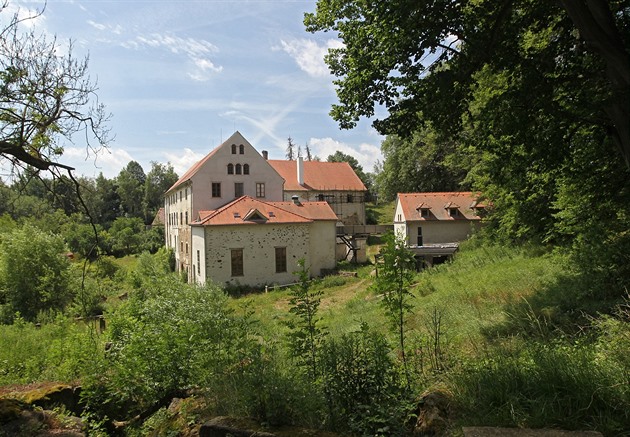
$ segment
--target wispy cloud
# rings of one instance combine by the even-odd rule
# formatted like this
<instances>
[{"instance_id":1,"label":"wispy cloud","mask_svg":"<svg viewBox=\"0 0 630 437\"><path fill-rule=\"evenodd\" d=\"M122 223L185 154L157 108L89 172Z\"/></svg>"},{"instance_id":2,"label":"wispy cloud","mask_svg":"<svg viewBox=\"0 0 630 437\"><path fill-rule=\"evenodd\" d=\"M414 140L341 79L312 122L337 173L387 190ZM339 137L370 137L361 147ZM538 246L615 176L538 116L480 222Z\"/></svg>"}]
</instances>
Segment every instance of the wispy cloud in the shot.
<instances>
[{"instance_id":1,"label":"wispy cloud","mask_svg":"<svg viewBox=\"0 0 630 437\"><path fill-rule=\"evenodd\" d=\"M122 46L128 49L138 50L146 48L159 49L164 49L174 54L186 56L191 66L191 70L188 74L193 80L200 81L205 81L211 78L214 73L218 73L223 70L223 66L217 66L210 58L211 55L216 54L219 50L217 46L203 39L183 38L170 34L163 35L155 33L147 36L140 35L135 38L122 43Z\"/></svg>"},{"instance_id":2,"label":"wispy cloud","mask_svg":"<svg viewBox=\"0 0 630 437\"><path fill-rule=\"evenodd\" d=\"M294 39L289 41L280 40L281 49L291 56L302 70L312 77L328 77L330 74L328 67L324 61L324 57L327 53L329 48L340 48L343 44L338 40L330 39L322 45L311 39Z\"/></svg>"},{"instance_id":3,"label":"wispy cloud","mask_svg":"<svg viewBox=\"0 0 630 437\"><path fill-rule=\"evenodd\" d=\"M64 149L63 163L75 167L78 174L82 174L88 176L97 176L101 171L106 177L111 178L117 176L121 169L134 159L127 151L121 148L112 148L102 149L96 154L92 153L89 149L78 147L69 147Z\"/></svg>"}]
</instances>

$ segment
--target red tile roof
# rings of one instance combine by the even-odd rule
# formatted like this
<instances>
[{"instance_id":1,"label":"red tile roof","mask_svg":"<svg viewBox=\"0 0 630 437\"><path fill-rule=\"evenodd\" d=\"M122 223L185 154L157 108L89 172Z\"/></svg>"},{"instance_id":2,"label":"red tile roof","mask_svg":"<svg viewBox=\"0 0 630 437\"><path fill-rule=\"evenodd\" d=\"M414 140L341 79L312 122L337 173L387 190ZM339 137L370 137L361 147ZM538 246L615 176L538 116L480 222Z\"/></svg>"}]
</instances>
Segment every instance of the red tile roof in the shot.
<instances>
[{"instance_id":1,"label":"red tile roof","mask_svg":"<svg viewBox=\"0 0 630 437\"><path fill-rule=\"evenodd\" d=\"M299 186L297 178L297 161L279 160L268 160L269 164L278 172L285 181L284 190L287 191L366 191L366 188L352 168L347 162L333 162L303 161L304 177L303 175L304 184Z\"/></svg>"},{"instance_id":2,"label":"red tile roof","mask_svg":"<svg viewBox=\"0 0 630 437\"><path fill-rule=\"evenodd\" d=\"M480 220L480 218L476 213L475 208L481 208L484 206L477 200L481 194L469 192L436 192L432 193L398 193L398 201L401 205L405 220L412 221L451 220ZM449 215L449 208L456 208L458 211L458 215L454 216ZM423 209L429 211L429 215L425 217L420 216Z\"/></svg>"},{"instance_id":3,"label":"red tile roof","mask_svg":"<svg viewBox=\"0 0 630 437\"><path fill-rule=\"evenodd\" d=\"M337 216L326 202L304 202L299 205L289 202L264 202L245 195L214 211L201 211L199 220L191 224L196 225L234 225L307 223L317 220L337 220Z\"/></svg>"}]
</instances>

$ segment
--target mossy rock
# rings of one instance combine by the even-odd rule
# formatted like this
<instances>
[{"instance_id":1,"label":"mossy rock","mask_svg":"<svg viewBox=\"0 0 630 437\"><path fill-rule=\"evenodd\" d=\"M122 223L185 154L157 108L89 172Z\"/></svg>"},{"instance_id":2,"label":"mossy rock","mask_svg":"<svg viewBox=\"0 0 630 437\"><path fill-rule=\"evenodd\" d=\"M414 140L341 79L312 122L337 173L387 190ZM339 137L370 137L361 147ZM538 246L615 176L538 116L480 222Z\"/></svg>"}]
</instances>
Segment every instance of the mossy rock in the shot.
<instances>
[{"instance_id":1,"label":"mossy rock","mask_svg":"<svg viewBox=\"0 0 630 437\"><path fill-rule=\"evenodd\" d=\"M0 425L2 425L15 420L20 417L22 411L28 408L27 404L21 401L14 399L0 399Z\"/></svg>"},{"instance_id":2,"label":"mossy rock","mask_svg":"<svg viewBox=\"0 0 630 437\"><path fill-rule=\"evenodd\" d=\"M63 384L51 384L24 393L21 397L27 404L40 407L44 409L52 409L63 405L67 411L80 415L82 410L79 404L81 388Z\"/></svg>"}]
</instances>

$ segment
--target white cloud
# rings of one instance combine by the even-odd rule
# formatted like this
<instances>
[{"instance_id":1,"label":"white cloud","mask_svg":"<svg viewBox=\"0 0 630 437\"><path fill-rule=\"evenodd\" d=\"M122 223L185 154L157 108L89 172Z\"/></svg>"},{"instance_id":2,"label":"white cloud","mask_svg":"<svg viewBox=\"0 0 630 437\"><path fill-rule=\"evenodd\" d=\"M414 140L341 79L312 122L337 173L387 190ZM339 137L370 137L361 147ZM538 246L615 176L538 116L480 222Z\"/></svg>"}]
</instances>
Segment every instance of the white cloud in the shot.
<instances>
[{"instance_id":1,"label":"white cloud","mask_svg":"<svg viewBox=\"0 0 630 437\"><path fill-rule=\"evenodd\" d=\"M199 153L195 152L189 148L184 148L183 153L179 153L175 154L171 153L166 153L164 154L168 161L172 164L174 169L179 176L183 175L186 171L205 156Z\"/></svg>"},{"instance_id":2,"label":"white cloud","mask_svg":"<svg viewBox=\"0 0 630 437\"><path fill-rule=\"evenodd\" d=\"M138 36L134 39L122 43L122 46L128 49L139 50L143 48L164 49L176 55L182 55L186 57L190 64L191 70L187 75L196 81L205 81L211 78L214 73L218 73L223 70L223 66L218 66L210 59L210 55L217 53L219 50L217 46L203 39L186 38L182 38L169 34L164 35L158 34L152 34L148 36Z\"/></svg>"},{"instance_id":3,"label":"white cloud","mask_svg":"<svg viewBox=\"0 0 630 437\"><path fill-rule=\"evenodd\" d=\"M121 169L134 159L128 152L120 148L115 148L111 147L102 149L96 154L86 148L76 147L66 147L60 161L75 168L77 173L90 177L95 177L101 172L108 178L112 178L118 175Z\"/></svg>"},{"instance_id":4,"label":"white cloud","mask_svg":"<svg viewBox=\"0 0 630 437\"><path fill-rule=\"evenodd\" d=\"M359 163L363 168L364 172L372 172L375 164L377 160L382 159L380 147L376 145L366 143L362 143L358 145L352 145L335 140L329 137L325 138L310 138L309 145L313 154L319 156L322 160L326 160L329 155L333 155L337 150L356 158Z\"/></svg>"},{"instance_id":5,"label":"white cloud","mask_svg":"<svg viewBox=\"0 0 630 437\"><path fill-rule=\"evenodd\" d=\"M312 77L328 77L330 74L328 67L324 62L324 58L329 48L338 48L344 45L338 40L334 39L330 39L323 45L319 45L316 41L308 39L294 39L290 41L281 40L281 49L291 56L302 70Z\"/></svg>"}]
</instances>

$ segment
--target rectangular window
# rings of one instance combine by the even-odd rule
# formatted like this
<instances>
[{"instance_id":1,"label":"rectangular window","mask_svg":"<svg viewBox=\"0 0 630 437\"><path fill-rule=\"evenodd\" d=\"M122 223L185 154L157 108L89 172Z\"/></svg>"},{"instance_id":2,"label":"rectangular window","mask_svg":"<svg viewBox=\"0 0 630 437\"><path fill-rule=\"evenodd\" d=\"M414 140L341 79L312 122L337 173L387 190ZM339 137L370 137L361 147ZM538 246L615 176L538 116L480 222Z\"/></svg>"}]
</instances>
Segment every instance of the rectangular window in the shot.
<instances>
[{"instance_id":1,"label":"rectangular window","mask_svg":"<svg viewBox=\"0 0 630 437\"><path fill-rule=\"evenodd\" d=\"M243 276L244 272L243 265L243 249L231 249L231 276L235 277L236 276Z\"/></svg>"},{"instance_id":2,"label":"rectangular window","mask_svg":"<svg viewBox=\"0 0 630 437\"><path fill-rule=\"evenodd\" d=\"M200 272L200 252L201 251L197 250L197 273L199 276Z\"/></svg>"},{"instance_id":3,"label":"rectangular window","mask_svg":"<svg viewBox=\"0 0 630 437\"><path fill-rule=\"evenodd\" d=\"M215 198L220 198L221 196L221 183L217 183L213 182L212 185L212 197Z\"/></svg>"},{"instance_id":4,"label":"rectangular window","mask_svg":"<svg viewBox=\"0 0 630 437\"><path fill-rule=\"evenodd\" d=\"M234 184L235 190L235 198L237 198L243 196L244 192L244 184L242 183L236 183Z\"/></svg>"},{"instance_id":5,"label":"rectangular window","mask_svg":"<svg viewBox=\"0 0 630 437\"><path fill-rule=\"evenodd\" d=\"M260 198L264 198L265 196L265 184L263 183L256 183L256 197Z\"/></svg>"},{"instance_id":6,"label":"rectangular window","mask_svg":"<svg viewBox=\"0 0 630 437\"><path fill-rule=\"evenodd\" d=\"M275 250L276 273L280 273L288 271L287 270L287 269L286 247L276 247Z\"/></svg>"}]
</instances>

